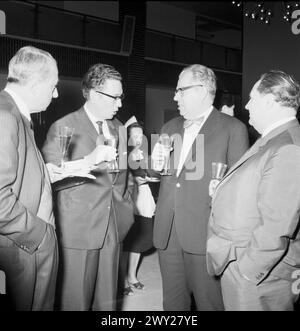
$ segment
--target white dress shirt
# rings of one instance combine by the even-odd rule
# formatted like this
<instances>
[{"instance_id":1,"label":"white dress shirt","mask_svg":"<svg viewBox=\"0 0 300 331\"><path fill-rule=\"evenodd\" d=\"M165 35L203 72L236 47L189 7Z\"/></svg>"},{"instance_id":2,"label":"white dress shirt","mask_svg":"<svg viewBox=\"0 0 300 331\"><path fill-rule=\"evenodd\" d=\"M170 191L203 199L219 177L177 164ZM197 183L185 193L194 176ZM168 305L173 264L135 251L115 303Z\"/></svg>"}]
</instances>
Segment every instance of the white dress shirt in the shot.
<instances>
[{"instance_id":1,"label":"white dress shirt","mask_svg":"<svg viewBox=\"0 0 300 331\"><path fill-rule=\"evenodd\" d=\"M188 127L184 129L184 133L182 146L180 156L178 167L176 175L178 177L183 167L184 163L193 144L193 143L202 127L210 114L213 110L213 106L211 106L203 113L198 117L203 117L203 121L202 121L201 125L195 124L193 124Z\"/></svg>"},{"instance_id":2,"label":"white dress shirt","mask_svg":"<svg viewBox=\"0 0 300 331\"><path fill-rule=\"evenodd\" d=\"M98 118L94 116L88 108L86 104L83 106L86 113L88 117L91 121L93 125L98 133L99 135L99 127L97 123L99 120ZM102 120L102 126L103 134L106 139L109 139L110 137L110 133L108 128L107 121L106 120Z\"/></svg>"}]
</instances>

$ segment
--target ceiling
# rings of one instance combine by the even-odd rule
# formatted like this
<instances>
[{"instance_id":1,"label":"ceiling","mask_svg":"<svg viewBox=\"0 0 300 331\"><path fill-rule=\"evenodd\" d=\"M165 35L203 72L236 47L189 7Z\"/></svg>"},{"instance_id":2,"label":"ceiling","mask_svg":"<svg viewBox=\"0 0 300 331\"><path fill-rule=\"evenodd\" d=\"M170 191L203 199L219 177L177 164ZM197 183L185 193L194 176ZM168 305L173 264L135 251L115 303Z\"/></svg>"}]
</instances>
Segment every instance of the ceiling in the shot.
<instances>
[{"instance_id":1,"label":"ceiling","mask_svg":"<svg viewBox=\"0 0 300 331\"><path fill-rule=\"evenodd\" d=\"M164 1L164 3L174 6L178 7L185 10L191 11L198 14L201 22L207 21L206 31L212 31L218 29L225 26L240 30L242 29L243 19L242 8L232 5L231 1L168 1Z\"/></svg>"}]
</instances>

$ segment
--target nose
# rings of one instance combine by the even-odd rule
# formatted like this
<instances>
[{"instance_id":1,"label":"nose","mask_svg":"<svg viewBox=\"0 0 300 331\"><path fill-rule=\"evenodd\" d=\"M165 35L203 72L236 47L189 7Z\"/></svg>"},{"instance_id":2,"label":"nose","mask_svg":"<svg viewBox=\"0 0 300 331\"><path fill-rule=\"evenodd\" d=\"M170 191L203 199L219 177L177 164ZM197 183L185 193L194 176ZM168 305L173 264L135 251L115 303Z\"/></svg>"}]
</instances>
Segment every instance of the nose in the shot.
<instances>
[{"instance_id":1,"label":"nose","mask_svg":"<svg viewBox=\"0 0 300 331\"><path fill-rule=\"evenodd\" d=\"M117 99L117 106L118 108L122 107L122 100L121 99Z\"/></svg>"},{"instance_id":2,"label":"nose","mask_svg":"<svg viewBox=\"0 0 300 331\"><path fill-rule=\"evenodd\" d=\"M52 95L52 98L57 98L58 96L58 91L56 87L55 86L55 90L54 88Z\"/></svg>"},{"instance_id":3,"label":"nose","mask_svg":"<svg viewBox=\"0 0 300 331\"><path fill-rule=\"evenodd\" d=\"M175 90L175 94L173 99L174 101L178 101L178 98L179 92L176 92Z\"/></svg>"}]
</instances>

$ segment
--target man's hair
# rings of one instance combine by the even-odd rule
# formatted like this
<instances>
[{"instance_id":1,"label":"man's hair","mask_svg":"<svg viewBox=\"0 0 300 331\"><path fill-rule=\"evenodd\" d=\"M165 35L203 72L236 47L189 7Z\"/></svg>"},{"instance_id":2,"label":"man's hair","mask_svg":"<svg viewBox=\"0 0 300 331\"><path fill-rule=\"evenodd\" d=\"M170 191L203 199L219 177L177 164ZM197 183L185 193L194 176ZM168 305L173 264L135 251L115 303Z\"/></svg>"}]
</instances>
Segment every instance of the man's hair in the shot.
<instances>
[{"instance_id":1,"label":"man's hair","mask_svg":"<svg viewBox=\"0 0 300 331\"><path fill-rule=\"evenodd\" d=\"M108 79L111 79L121 81L122 79L121 74L112 66L105 64L103 64L99 63L92 66L89 69L84 76L81 83L83 95L85 99L88 99L90 90L96 87L101 88Z\"/></svg>"},{"instance_id":2,"label":"man's hair","mask_svg":"<svg viewBox=\"0 0 300 331\"><path fill-rule=\"evenodd\" d=\"M212 97L213 98L214 98L216 93L216 77L213 71L209 68L205 66L198 64L194 64L184 68L181 73L186 72L191 72L194 80L204 84Z\"/></svg>"},{"instance_id":3,"label":"man's hair","mask_svg":"<svg viewBox=\"0 0 300 331\"><path fill-rule=\"evenodd\" d=\"M9 63L8 72L7 83L16 83L22 85L26 85L30 81L42 81L46 80L50 77L53 72L53 66L57 67L56 61L51 54L45 51L32 46L26 46L19 49L16 54L12 57Z\"/></svg>"},{"instance_id":4,"label":"man's hair","mask_svg":"<svg viewBox=\"0 0 300 331\"><path fill-rule=\"evenodd\" d=\"M272 70L266 73L261 76L260 81L257 88L257 91L262 94L271 94L275 96L275 101L281 104L282 106L292 108L296 110L299 108L300 102L300 87L298 82L290 75L282 71Z\"/></svg>"}]
</instances>

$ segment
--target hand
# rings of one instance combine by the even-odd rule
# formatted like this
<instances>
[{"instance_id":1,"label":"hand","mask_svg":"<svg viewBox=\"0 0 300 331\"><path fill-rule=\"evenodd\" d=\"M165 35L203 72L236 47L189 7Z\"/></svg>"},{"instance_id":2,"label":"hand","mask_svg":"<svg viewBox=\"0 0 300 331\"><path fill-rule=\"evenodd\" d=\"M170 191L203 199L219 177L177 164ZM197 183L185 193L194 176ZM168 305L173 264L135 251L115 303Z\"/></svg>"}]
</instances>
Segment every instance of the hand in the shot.
<instances>
[{"instance_id":1,"label":"hand","mask_svg":"<svg viewBox=\"0 0 300 331\"><path fill-rule=\"evenodd\" d=\"M100 163L104 161L111 161L116 159L117 155L117 153L116 148L108 145L98 145L91 153L83 158L91 165L95 165Z\"/></svg>"},{"instance_id":2,"label":"hand","mask_svg":"<svg viewBox=\"0 0 300 331\"><path fill-rule=\"evenodd\" d=\"M220 180L216 179L212 179L209 184L209 196L212 197L215 191L218 184L219 184Z\"/></svg>"},{"instance_id":3,"label":"hand","mask_svg":"<svg viewBox=\"0 0 300 331\"><path fill-rule=\"evenodd\" d=\"M59 167L51 163L47 163L46 165L49 175L51 184L52 183L56 183L54 182L59 181L69 176L67 173L62 172L62 171L61 167Z\"/></svg>"},{"instance_id":4,"label":"hand","mask_svg":"<svg viewBox=\"0 0 300 331\"><path fill-rule=\"evenodd\" d=\"M134 177L135 182L139 185L145 184L147 181L147 179L143 177L137 176L138 177Z\"/></svg>"},{"instance_id":5,"label":"hand","mask_svg":"<svg viewBox=\"0 0 300 331\"><path fill-rule=\"evenodd\" d=\"M158 172L162 171L163 167L164 167L165 157L166 153L169 153L169 149L168 152L165 147L162 145L158 143L156 143L153 150L151 157L153 165L153 169Z\"/></svg>"}]
</instances>

